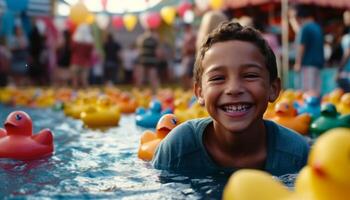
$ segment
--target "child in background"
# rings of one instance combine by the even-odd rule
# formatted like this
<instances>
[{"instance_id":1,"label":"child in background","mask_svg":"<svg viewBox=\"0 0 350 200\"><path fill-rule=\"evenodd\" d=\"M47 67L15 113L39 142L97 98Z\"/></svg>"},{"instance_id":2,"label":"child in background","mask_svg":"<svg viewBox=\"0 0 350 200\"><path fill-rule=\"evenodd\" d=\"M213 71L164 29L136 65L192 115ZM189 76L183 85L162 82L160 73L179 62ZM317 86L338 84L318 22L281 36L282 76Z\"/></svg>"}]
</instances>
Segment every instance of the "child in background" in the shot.
<instances>
[{"instance_id":1,"label":"child in background","mask_svg":"<svg viewBox=\"0 0 350 200\"><path fill-rule=\"evenodd\" d=\"M72 84L75 89L80 87L87 88L88 84L89 71L92 66L91 59L92 61L92 55L94 46L93 43L93 37L91 31L90 26L86 24L81 24L74 33L73 38L71 50L71 62L72 80Z\"/></svg>"},{"instance_id":2,"label":"child in background","mask_svg":"<svg viewBox=\"0 0 350 200\"><path fill-rule=\"evenodd\" d=\"M280 80L277 75L277 69L275 55L259 32L252 28L244 27L234 22L228 22L222 24L207 37L197 55L194 72L194 91L199 103L207 108L210 118L193 119L181 124L171 131L158 147L152 162L153 166L158 169L177 171L212 172L225 172L229 173L242 168L262 169L276 176L291 173L297 173L306 163L309 151L309 147L305 139L295 132L271 121L264 120L263 115L267 107L268 102L272 102L276 100L280 91Z\"/></svg>"}]
</instances>

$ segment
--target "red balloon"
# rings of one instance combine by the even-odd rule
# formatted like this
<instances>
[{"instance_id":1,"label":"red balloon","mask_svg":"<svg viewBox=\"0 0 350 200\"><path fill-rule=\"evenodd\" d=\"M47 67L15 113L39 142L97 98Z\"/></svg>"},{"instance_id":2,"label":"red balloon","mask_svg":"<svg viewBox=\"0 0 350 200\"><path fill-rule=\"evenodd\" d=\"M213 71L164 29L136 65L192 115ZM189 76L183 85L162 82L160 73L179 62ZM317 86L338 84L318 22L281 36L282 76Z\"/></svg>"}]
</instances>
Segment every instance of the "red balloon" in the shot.
<instances>
[{"instance_id":1,"label":"red balloon","mask_svg":"<svg viewBox=\"0 0 350 200\"><path fill-rule=\"evenodd\" d=\"M76 24L69 18L67 18L66 23L66 29L70 31L72 34L74 32L77 26L77 24Z\"/></svg>"},{"instance_id":2,"label":"red balloon","mask_svg":"<svg viewBox=\"0 0 350 200\"><path fill-rule=\"evenodd\" d=\"M159 27L161 23L161 18L159 13L153 12L154 13L150 13L146 16L146 20L148 27L148 28L155 29Z\"/></svg>"},{"instance_id":3,"label":"red balloon","mask_svg":"<svg viewBox=\"0 0 350 200\"><path fill-rule=\"evenodd\" d=\"M178 15L181 17L183 17L186 11L192 9L192 4L186 1L182 1L177 8Z\"/></svg>"},{"instance_id":4,"label":"red balloon","mask_svg":"<svg viewBox=\"0 0 350 200\"><path fill-rule=\"evenodd\" d=\"M112 23L114 27L118 29L122 28L124 24L123 19L123 17L121 16L114 16L112 20Z\"/></svg>"}]
</instances>

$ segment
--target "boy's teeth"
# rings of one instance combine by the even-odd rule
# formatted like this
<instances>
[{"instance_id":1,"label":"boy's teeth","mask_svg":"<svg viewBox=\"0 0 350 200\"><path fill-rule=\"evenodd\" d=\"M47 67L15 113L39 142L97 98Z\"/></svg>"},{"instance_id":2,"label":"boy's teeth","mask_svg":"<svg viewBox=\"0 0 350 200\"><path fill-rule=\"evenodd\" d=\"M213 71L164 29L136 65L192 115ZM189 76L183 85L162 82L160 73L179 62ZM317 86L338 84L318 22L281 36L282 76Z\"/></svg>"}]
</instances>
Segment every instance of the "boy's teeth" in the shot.
<instances>
[{"instance_id":1,"label":"boy's teeth","mask_svg":"<svg viewBox=\"0 0 350 200\"><path fill-rule=\"evenodd\" d=\"M249 105L227 105L229 106L225 106L224 108L226 112L231 112L246 111L249 107Z\"/></svg>"}]
</instances>

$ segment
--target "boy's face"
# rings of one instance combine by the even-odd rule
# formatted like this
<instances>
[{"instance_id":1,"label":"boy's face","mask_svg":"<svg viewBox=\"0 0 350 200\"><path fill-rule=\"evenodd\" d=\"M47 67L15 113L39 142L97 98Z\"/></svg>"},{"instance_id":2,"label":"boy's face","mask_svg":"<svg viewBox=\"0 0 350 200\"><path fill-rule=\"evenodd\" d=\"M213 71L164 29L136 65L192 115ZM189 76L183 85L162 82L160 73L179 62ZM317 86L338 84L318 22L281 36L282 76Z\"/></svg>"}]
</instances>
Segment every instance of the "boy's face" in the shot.
<instances>
[{"instance_id":1,"label":"boy's face","mask_svg":"<svg viewBox=\"0 0 350 200\"><path fill-rule=\"evenodd\" d=\"M268 101L273 102L277 97L280 90L280 80L278 79L271 83L267 66L265 66L265 59L256 46L249 42L233 40L233 41L222 42L216 43L206 52L202 62L203 70L201 85L195 83L195 93L200 104L204 104L208 112L213 119L215 123L226 130L232 132L241 132L262 122L262 117L267 107Z\"/></svg>"}]
</instances>

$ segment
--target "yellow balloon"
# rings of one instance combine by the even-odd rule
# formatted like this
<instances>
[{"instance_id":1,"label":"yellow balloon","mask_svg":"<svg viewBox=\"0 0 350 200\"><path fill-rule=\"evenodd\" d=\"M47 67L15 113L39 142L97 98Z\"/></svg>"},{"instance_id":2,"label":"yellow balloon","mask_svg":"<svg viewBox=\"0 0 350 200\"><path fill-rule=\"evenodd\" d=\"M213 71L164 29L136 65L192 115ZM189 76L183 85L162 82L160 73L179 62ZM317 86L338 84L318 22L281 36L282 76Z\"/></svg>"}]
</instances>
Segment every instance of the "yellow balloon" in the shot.
<instances>
[{"instance_id":1,"label":"yellow balloon","mask_svg":"<svg viewBox=\"0 0 350 200\"><path fill-rule=\"evenodd\" d=\"M70 10L70 14L69 16L73 23L74 22L76 24L86 23L86 21L88 17L90 14L88 10L82 1L79 1L78 3L72 6Z\"/></svg>"},{"instance_id":2,"label":"yellow balloon","mask_svg":"<svg viewBox=\"0 0 350 200\"><path fill-rule=\"evenodd\" d=\"M223 5L224 1L225 0L210 0L210 2L209 2L212 9L217 10L217 9L221 9Z\"/></svg>"},{"instance_id":3,"label":"yellow balloon","mask_svg":"<svg viewBox=\"0 0 350 200\"><path fill-rule=\"evenodd\" d=\"M174 7L168 6L166 6L161 9L160 14L162 18L167 24L172 25L174 21L176 14L176 9Z\"/></svg>"},{"instance_id":4,"label":"yellow balloon","mask_svg":"<svg viewBox=\"0 0 350 200\"><path fill-rule=\"evenodd\" d=\"M128 31L132 31L135 27L137 23L137 17L135 15L131 14L127 14L123 16L123 20L125 27Z\"/></svg>"},{"instance_id":5,"label":"yellow balloon","mask_svg":"<svg viewBox=\"0 0 350 200\"><path fill-rule=\"evenodd\" d=\"M93 14L89 14L86 18L86 22L87 24L91 24L95 22L95 16Z\"/></svg>"}]
</instances>

